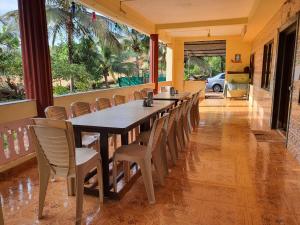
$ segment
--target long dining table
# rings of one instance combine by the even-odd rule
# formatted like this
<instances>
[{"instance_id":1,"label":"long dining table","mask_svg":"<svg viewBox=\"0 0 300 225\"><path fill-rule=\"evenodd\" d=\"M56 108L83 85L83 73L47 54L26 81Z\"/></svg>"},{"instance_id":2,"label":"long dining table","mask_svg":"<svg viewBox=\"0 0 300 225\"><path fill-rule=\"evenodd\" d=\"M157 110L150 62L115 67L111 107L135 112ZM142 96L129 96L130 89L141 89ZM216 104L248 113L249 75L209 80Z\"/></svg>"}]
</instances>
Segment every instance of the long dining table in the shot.
<instances>
[{"instance_id":1,"label":"long dining table","mask_svg":"<svg viewBox=\"0 0 300 225\"><path fill-rule=\"evenodd\" d=\"M155 100L159 100L174 101L176 105L179 101L185 100L184 99L190 95L190 92L182 92L172 95L168 92L162 92L160 93L159 93L153 96L154 101Z\"/></svg>"},{"instance_id":2,"label":"long dining table","mask_svg":"<svg viewBox=\"0 0 300 225\"><path fill-rule=\"evenodd\" d=\"M158 114L166 111L174 105L174 101L164 101L154 100L152 107L143 107L143 100L137 100L99 111L94 112L74 118L70 119L73 125L76 147L82 147L82 132L87 132L100 133L100 148L99 150L101 155L103 172L103 176L104 196L106 197L119 199L127 192L138 177L138 173L136 173L137 176L133 176L130 180L120 191L116 192L113 188L113 183L110 179L110 164L112 160L109 156L109 135L114 134L121 134L121 145L128 145L128 132L134 128L139 126L142 131L150 129L150 119L154 117ZM87 194L98 195L97 187L94 186L90 187L85 187L85 193ZM86 181L88 180L96 174L96 170L94 170L86 177ZM120 180L124 175L124 173L120 173L117 180Z\"/></svg>"}]
</instances>

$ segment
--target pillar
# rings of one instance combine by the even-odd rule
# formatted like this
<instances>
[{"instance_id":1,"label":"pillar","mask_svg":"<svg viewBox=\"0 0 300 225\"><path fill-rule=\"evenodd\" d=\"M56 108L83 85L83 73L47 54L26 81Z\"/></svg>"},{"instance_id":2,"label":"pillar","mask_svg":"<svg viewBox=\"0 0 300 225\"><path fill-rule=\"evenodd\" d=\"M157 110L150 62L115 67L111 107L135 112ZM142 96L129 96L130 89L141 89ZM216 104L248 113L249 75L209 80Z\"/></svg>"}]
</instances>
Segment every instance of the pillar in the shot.
<instances>
[{"instance_id":1,"label":"pillar","mask_svg":"<svg viewBox=\"0 0 300 225\"><path fill-rule=\"evenodd\" d=\"M158 91L158 61L159 53L158 38L158 34L151 34L150 37L150 72L151 82L155 84L155 87L154 92L157 93Z\"/></svg>"}]
</instances>

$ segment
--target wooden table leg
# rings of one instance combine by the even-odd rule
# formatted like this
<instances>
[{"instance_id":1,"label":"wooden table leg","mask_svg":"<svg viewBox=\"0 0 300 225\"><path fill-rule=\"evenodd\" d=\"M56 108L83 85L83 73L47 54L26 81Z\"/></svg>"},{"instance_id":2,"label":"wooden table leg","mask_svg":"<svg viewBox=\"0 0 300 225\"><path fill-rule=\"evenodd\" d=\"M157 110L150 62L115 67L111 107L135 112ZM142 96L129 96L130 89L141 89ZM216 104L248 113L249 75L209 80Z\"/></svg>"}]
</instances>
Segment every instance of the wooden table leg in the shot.
<instances>
[{"instance_id":1,"label":"wooden table leg","mask_svg":"<svg viewBox=\"0 0 300 225\"><path fill-rule=\"evenodd\" d=\"M126 183L128 183L130 178L130 162L125 161L123 162L124 174L124 178ZM128 137L128 133L125 133L121 135L121 144L124 145L128 145L129 142Z\"/></svg>"},{"instance_id":2,"label":"wooden table leg","mask_svg":"<svg viewBox=\"0 0 300 225\"><path fill-rule=\"evenodd\" d=\"M109 148L108 137L108 133L106 133L102 132L100 136L100 151L102 162L103 180L104 194L105 196L109 196L111 187L110 183L109 174Z\"/></svg>"},{"instance_id":3,"label":"wooden table leg","mask_svg":"<svg viewBox=\"0 0 300 225\"><path fill-rule=\"evenodd\" d=\"M150 127L150 120L152 119L150 119L146 121L140 125L140 129L142 133L142 131L146 131L150 130L151 125Z\"/></svg>"}]
</instances>

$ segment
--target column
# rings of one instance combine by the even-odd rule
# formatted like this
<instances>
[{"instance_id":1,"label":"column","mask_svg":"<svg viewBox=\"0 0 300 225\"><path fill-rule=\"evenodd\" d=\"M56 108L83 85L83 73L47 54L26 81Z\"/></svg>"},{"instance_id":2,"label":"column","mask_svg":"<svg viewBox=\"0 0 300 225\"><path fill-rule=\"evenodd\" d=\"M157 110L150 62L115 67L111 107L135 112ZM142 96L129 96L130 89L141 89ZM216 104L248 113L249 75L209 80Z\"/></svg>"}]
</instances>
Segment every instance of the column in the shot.
<instances>
[{"instance_id":1,"label":"column","mask_svg":"<svg viewBox=\"0 0 300 225\"><path fill-rule=\"evenodd\" d=\"M150 37L150 72L151 82L155 84L155 88L154 92L157 93L158 91L158 59L159 55L158 40L158 34L151 34Z\"/></svg>"}]
</instances>

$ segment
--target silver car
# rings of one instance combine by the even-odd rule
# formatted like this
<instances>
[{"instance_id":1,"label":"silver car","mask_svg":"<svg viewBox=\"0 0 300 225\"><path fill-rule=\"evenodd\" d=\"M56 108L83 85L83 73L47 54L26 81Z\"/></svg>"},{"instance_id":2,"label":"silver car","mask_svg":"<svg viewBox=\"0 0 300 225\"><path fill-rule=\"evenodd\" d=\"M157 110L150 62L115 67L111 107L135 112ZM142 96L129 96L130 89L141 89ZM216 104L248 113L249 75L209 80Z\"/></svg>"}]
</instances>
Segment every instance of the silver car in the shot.
<instances>
[{"instance_id":1,"label":"silver car","mask_svg":"<svg viewBox=\"0 0 300 225\"><path fill-rule=\"evenodd\" d=\"M206 82L206 89L209 90L213 90L215 92L221 92L223 90L224 86L225 77L225 73L222 73L218 74L213 77L207 79Z\"/></svg>"}]
</instances>

